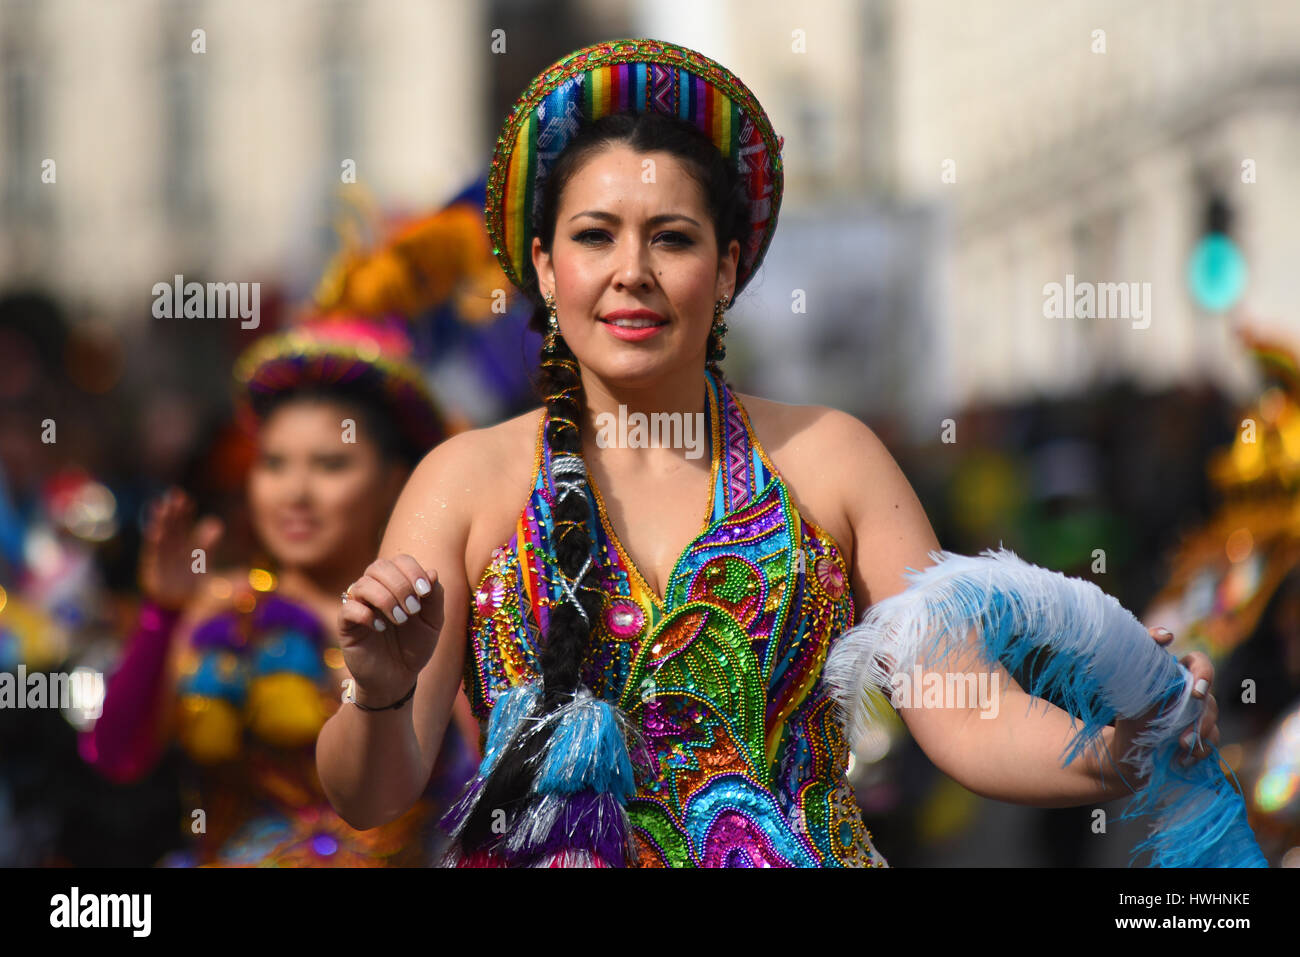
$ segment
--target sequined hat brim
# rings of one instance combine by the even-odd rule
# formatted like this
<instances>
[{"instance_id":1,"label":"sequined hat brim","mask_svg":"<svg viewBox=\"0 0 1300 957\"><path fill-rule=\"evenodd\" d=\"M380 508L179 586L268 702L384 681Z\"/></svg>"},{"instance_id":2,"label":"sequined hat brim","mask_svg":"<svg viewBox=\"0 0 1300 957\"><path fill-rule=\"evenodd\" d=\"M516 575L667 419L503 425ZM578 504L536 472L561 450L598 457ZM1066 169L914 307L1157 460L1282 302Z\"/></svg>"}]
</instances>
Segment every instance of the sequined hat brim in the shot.
<instances>
[{"instance_id":1,"label":"sequined hat brim","mask_svg":"<svg viewBox=\"0 0 1300 957\"><path fill-rule=\"evenodd\" d=\"M750 223L740 254L735 293L742 291L765 256L776 226L783 187L782 138L776 135L765 111L747 87L734 74L703 54L668 42L646 39L626 39L599 43L571 53L539 74L515 103L499 135L489 173L485 214L494 252L511 282L527 291L533 278L530 252L534 214L541 198L539 187L557 157L583 124L619 111L660 112L687 120L707 134L726 159L739 169L749 201Z\"/></svg>"}]
</instances>

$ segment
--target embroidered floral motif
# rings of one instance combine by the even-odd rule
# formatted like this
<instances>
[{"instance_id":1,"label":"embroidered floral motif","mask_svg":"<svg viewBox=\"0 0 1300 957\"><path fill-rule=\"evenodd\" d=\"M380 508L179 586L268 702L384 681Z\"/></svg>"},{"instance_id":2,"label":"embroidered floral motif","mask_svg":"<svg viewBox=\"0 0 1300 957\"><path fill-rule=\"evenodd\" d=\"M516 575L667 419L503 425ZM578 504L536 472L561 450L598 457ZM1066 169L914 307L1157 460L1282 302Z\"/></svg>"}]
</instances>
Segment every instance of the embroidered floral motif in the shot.
<instances>
[{"instance_id":1,"label":"embroidered floral motif","mask_svg":"<svg viewBox=\"0 0 1300 957\"><path fill-rule=\"evenodd\" d=\"M733 394L707 372L713 462L712 518L677 559L661 604L612 534L596 489L589 490L590 521L609 599L583 661L583 681L596 694L621 707L635 723L643 746L635 750L639 789L627 806L635 838L634 866L885 866L873 849L845 775L848 750L820 671L832 642L855 621L853 598L840 550L825 531L801 517ZM509 687L534 678L550 600L559 594L549 561L553 494L543 420L539 423L532 493L508 546L494 555L475 594L465 678L474 712L484 723L498 697Z\"/></svg>"}]
</instances>

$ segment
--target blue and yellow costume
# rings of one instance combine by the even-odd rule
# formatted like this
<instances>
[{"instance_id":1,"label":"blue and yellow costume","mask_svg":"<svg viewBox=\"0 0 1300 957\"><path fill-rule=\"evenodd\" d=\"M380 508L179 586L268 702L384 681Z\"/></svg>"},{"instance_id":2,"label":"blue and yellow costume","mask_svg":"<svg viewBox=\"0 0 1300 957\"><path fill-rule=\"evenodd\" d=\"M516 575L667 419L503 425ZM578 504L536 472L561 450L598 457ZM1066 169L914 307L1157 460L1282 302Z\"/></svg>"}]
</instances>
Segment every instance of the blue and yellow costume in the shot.
<instances>
[{"instance_id":1,"label":"blue and yellow costume","mask_svg":"<svg viewBox=\"0 0 1300 957\"><path fill-rule=\"evenodd\" d=\"M313 750L320 727L340 703L338 674L343 665L341 651L326 644L324 631L311 611L274 593L248 593L240 596L235 608L210 617L194 629L182 657L177 736L198 774L191 807L203 811L204 830L196 835L194 847L163 862L176 866L427 866L441 848L432 822L472 772L474 757L453 727L448 734L426 794L401 819L369 831L356 831L334 812L320 787Z\"/></svg>"}]
</instances>

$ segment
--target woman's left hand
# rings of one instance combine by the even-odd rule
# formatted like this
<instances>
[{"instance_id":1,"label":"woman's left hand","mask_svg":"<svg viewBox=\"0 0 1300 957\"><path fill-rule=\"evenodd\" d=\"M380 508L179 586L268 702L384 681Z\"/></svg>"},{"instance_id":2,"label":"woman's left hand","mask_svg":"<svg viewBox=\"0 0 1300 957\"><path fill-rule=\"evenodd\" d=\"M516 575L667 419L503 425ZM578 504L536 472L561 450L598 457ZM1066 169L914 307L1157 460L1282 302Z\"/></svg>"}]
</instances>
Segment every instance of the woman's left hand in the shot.
<instances>
[{"instance_id":1,"label":"woman's left hand","mask_svg":"<svg viewBox=\"0 0 1300 957\"><path fill-rule=\"evenodd\" d=\"M1186 655L1179 660L1191 672L1193 683L1192 697L1209 699L1196 726L1187 726L1182 736L1182 764L1189 766L1211 754L1209 744L1217 746L1220 740L1220 733L1217 725L1218 705L1210 689L1214 675L1214 667L1208 656L1199 650ZM1131 743L1158 713L1158 708L1154 708L1138 719L1116 719L1115 750L1117 758L1121 758ZM1149 632L1154 640L1163 647L1171 643L1174 636L1167 629L1150 627Z\"/></svg>"}]
</instances>

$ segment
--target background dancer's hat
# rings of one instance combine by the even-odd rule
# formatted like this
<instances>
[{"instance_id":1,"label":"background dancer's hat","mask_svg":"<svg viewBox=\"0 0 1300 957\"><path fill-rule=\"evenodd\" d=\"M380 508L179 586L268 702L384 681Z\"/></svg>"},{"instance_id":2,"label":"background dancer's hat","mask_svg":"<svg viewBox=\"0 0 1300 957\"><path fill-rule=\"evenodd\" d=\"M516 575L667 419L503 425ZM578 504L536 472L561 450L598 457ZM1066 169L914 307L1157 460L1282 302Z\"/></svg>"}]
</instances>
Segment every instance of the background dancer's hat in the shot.
<instances>
[{"instance_id":1,"label":"background dancer's hat","mask_svg":"<svg viewBox=\"0 0 1300 957\"><path fill-rule=\"evenodd\" d=\"M380 401L397 426L410 455L414 460L444 439L449 430L441 410L425 384L418 367L410 360L411 342L401 323L350 316L315 316L282 332L263 337L251 345L235 362L234 375L241 388L241 404L256 414L275 395L311 385L365 393Z\"/></svg>"},{"instance_id":2,"label":"background dancer's hat","mask_svg":"<svg viewBox=\"0 0 1300 957\"><path fill-rule=\"evenodd\" d=\"M783 189L783 171L780 152L784 139L776 135L766 114L752 93L734 74L703 54L666 42L643 38L602 42L570 53L537 76L513 107L498 138L489 174L485 212L495 254L512 282L524 290L533 278L531 255L534 214L540 203L540 185L558 156L582 125L618 111L659 112L688 120L707 135L742 176L750 208L750 226L740 252L735 293L740 293L763 259L775 228Z\"/></svg>"}]
</instances>

